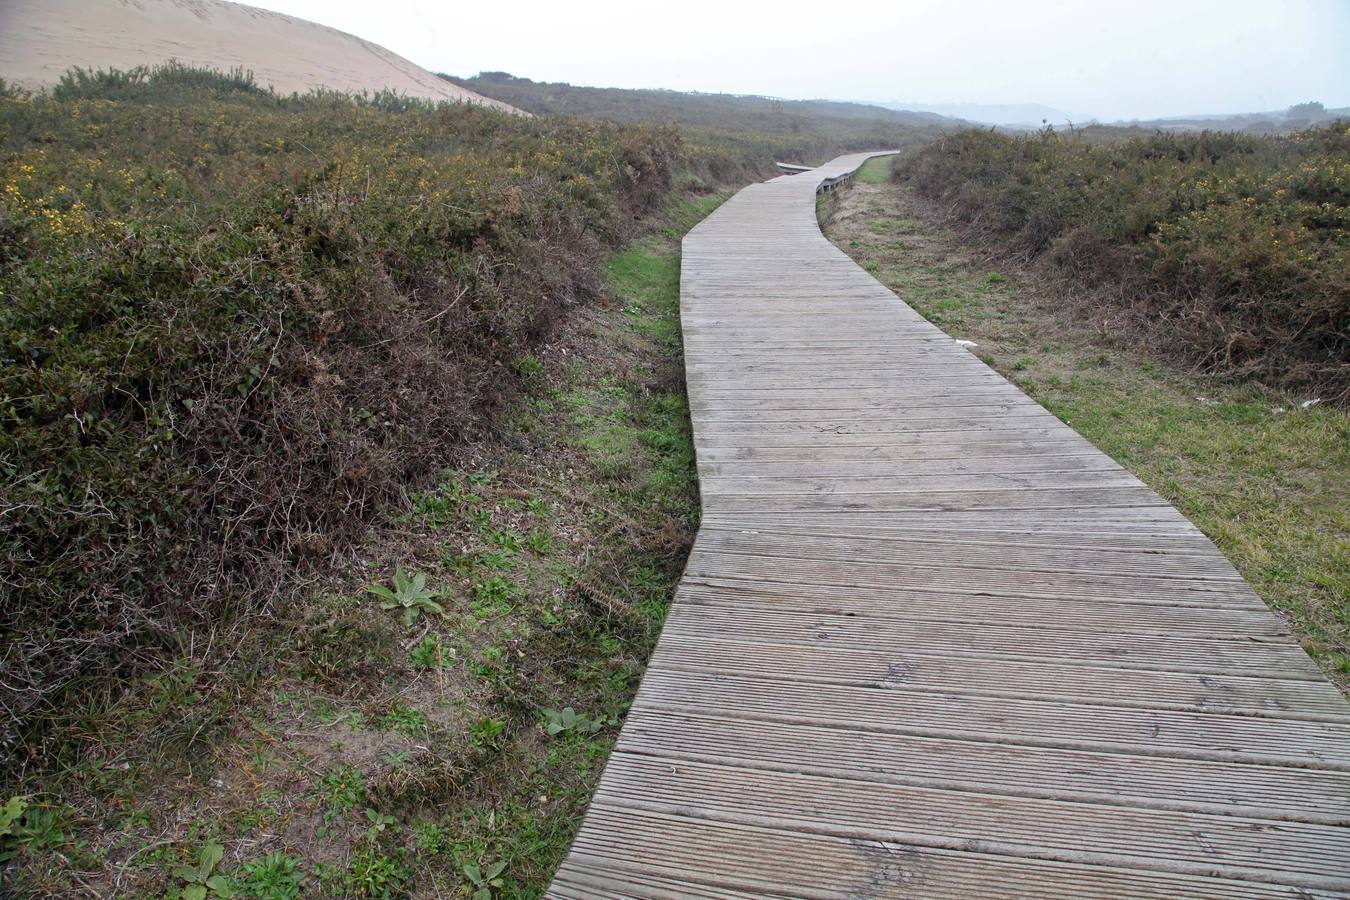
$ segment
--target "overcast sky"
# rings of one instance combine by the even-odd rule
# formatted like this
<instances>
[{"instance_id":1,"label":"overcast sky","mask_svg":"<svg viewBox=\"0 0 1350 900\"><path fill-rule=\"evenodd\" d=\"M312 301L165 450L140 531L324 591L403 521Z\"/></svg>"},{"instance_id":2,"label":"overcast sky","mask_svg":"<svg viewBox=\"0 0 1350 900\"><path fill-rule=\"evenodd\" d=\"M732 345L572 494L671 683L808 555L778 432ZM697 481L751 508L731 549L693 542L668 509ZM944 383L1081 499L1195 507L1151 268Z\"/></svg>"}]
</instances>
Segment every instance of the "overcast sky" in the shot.
<instances>
[{"instance_id":1,"label":"overcast sky","mask_svg":"<svg viewBox=\"0 0 1350 900\"><path fill-rule=\"evenodd\" d=\"M928 103L1044 103L1075 115L1107 119L1280 109L1304 100L1319 100L1330 106L1350 106L1350 0L951 0L899 0L809 4L691 0L648 5L614 0L473 2L436 0L249 0L256 5L321 22L386 46L427 68L463 76L494 69L529 78L598 86L651 87L778 96Z\"/></svg>"}]
</instances>

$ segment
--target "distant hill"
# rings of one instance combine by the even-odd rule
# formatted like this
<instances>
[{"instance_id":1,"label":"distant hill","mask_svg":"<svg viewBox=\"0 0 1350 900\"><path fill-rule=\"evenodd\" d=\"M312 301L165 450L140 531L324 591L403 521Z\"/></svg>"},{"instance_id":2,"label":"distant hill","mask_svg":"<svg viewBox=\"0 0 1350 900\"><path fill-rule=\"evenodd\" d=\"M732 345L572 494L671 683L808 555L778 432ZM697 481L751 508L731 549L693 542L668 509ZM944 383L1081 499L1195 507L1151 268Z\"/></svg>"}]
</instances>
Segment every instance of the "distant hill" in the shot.
<instances>
[{"instance_id":1,"label":"distant hill","mask_svg":"<svg viewBox=\"0 0 1350 900\"><path fill-rule=\"evenodd\" d=\"M256 82L286 94L319 88L374 93L384 88L418 98L479 103L510 109L507 105L453 85L379 45L313 22L221 0L0 0L0 77L28 88L51 87L69 67L126 69L177 60L185 64L227 71L238 68L253 72Z\"/></svg>"},{"instance_id":2,"label":"distant hill","mask_svg":"<svg viewBox=\"0 0 1350 900\"><path fill-rule=\"evenodd\" d=\"M1185 116L1103 122L1092 116L1071 114L1043 104L912 104L896 102L884 104L887 108L940 114L969 122L1015 130L1040 128L1045 122L1055 127L1104 125L1108 127L1171 131L1213 130L1258 133L1281 133L1299 130L1338 119L1350 118L1350 107L1326 108L1315 102L1300 104L1285 110L1234 114L1198 114Z\"/></svg>"},{"instance_id":3,"label":"distant hill","mask_svg":"<svg viewBox=\"0 0 1350 900\"><path fill-rule=\"evenodd\" d=\"M443 76L456 84L531 113L591 117L620 122L674 123L688 128L715 131L727 139L773 138L778 150L818 157L838 150L883 148L911 143L917 135L962 124L931 112L893 110L870 104L821 100L788 100L749 95L715 94L666 90L580 87L564 83L537 82L501 72L483 72L471 78Z\"/></svg>"},{"instance_id":4,"label":"distant hill","mask_svg":"<svg viewBox=\"0 0 1350 900\"><path fill-rule=\"evenodd\" d=\"M1018 128L1036 128L1047 122L1057 127L1072 123L1086 122L1092 117L1084 115L1074 115L1046 105L1033 103L1017 104L987 104L969 103L923 104L892 102L883 105L891 109L933 113L981 124Z\"/></svg>"},{"instance_id":5,"label":"distant hill","mask_svg":"<svg viewBox=\"0 0 1350 900\"><path fill-rule=\"evenodd\" d=\"M1285 110L1225 115L1196 115L1145 120L1132 120L1110 123L1114 125L1152 130L1175 131L1215 130L1257 133L1281 133L1295 131L1341 119L1350 119L1350 107L1328 108L1319 103L1310 102L1293 106Z\"/></svg>"}]
</instances>

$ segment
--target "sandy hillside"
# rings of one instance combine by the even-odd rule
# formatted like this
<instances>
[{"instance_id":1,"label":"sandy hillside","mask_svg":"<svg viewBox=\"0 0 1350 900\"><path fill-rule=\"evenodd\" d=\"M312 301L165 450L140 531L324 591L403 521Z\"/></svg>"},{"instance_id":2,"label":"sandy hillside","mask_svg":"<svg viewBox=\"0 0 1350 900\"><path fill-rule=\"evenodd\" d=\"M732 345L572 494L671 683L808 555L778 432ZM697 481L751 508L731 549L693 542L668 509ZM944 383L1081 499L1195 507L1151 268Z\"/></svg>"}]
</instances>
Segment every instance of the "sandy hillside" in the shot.
<instances>
[{"instance_id":1,"label":"sandy hillside","mask_svg":"<svg viewBox=\"0 0 1350 900\"><path fill-rule=\"evenodd\" d=\"M0 0L0 78L32 88L54 84L65 70L75 65L87 68L124 68L173 60L225 70L240 67L252 71L258 83L269 84L281 93L302 92L321 86L344 91L375 91L385 88L423 98L481 103L509 110L509 106L454 85L382 47L343 32L301 19L222 0Z\"/></svg>"}]
</instances>

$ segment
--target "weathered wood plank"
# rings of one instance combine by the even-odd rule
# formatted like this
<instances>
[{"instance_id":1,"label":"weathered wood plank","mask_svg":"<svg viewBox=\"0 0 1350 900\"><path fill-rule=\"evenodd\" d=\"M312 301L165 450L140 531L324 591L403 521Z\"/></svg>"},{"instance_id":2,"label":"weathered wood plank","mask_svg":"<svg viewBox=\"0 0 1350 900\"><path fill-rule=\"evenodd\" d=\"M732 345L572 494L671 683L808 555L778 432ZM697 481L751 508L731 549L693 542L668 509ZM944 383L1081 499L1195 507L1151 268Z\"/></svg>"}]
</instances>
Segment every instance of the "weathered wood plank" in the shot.
<instances>
[{"instance_id":1,"label":"weathered wood plank","mask_svg":"<svg viewBox=\"0 0 1350 900\"><path fill-rule=\"evenodd\" d=\"M617 745L621 750L666 758L705 760L768 770L812 772L858 778L1053 799L1217 813L1233 812L1250 817L1350 825L1345 798L1350 789L1350 773L1219 762L1204 762L938 737L907 736L904 740L856 728L744 721L730 712L708 715L648 708L626 728ZM1283 802L1296 791L1302 800L1297 806ZM1047 768L1057 774L1047 780Z\"/></svg>"},{"instance_id":2,"label":"weathered wood plank","mask_svg":"<svg viewBox=\"0 0 1350 900\"><path fill-rule=\"evenodd\" d=\"M815 830L860 840L885 841L915 846L1168 871L1196 875L1220 872L1234 878L1318 889L1350 890L1350 878L1324 873L1350 871L1350 849L1337 826L1252 819L1246 817L1111 806L909 786L799 773L773 772L690 761L672 765L670 761L619 752L608 764L618 776L604 783L593 802L617 808L637 808L727 822L797 830Z\"/></svg>"},{"instance_id":3,"label":"weathered wood plank","mask_svg":"<svg viewBox=\"0 0 1350 900\"><path fill-rule=\"evenodd\" d=\"M1060 900L1096 897L1172 900L1181 897L1209 900L1248 900L1276 898L1315 900L1350 897L1350 893L1325 891L1232 879L1218 872L1202 876L927 847L814 832L715 821L654 811L594 805L560 878L586 877L585 889L572 897L644 897L643 880L652 878L676 887L666 896L685 896L679 885L690 885L689 896L710 888L740 892L730 896L821 898L825 900L853 900L861 897L930 898L1042 898Z\"/></svg>"},{"instance_id":4,"label":"weathered wood plank","mask_svg":"<svg viewBox=\"0 0 1350 900\"><path fill-rule=\"evenodd\" d=\"M947 656L907 650L903 655L874 649L843 648L833 644L781 644L753 635L708 633L687 634L677 629L663 648L662 664L675 671L799 681L808 684L960 694L1201 713L1217 713L1274 719L1350 723L1350 712L1335 689L1318 681L1131 669L1106 665L1064 665L1053 661L1031 662L995 656ZM1103 683L1110 683L1112 692L1102 692Z\"/></svg>"}]
</instances>

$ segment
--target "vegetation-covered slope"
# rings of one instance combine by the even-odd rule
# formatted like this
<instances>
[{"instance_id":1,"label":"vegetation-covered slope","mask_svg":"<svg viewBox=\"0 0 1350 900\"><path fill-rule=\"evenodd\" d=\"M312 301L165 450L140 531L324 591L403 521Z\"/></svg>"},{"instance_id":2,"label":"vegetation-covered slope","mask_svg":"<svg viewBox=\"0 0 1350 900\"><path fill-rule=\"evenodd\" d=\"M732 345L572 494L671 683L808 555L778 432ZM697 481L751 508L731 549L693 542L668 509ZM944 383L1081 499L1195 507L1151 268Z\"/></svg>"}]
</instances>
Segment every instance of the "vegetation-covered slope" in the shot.
<instances>
[{"instance_id":1,"label":"vegetation-covered slope","mask_svg":"<svg viewBox=\"0 0 1350 900\"><path fill-rule=\"evenodd\" d=\"M1326 400L1350 399L1350 130L1338 123L1283 137L1259 137L1222 133L1122 135L1111 129L1014 137L987 131L961 131L917 149L897 166L897 176L999 246L1046 261L1080 288L1091 288L1091 301L1143 325L1170 350L1201 370L1309 392Z\"/></svg>"},{"instance_id":2,"label":"vegetation-covered slope","mask_svg":"<svg viewBox=\"0 0 1350 900\"><path fill-rule=\"evenodd\" d=\"M1257 134L1289 133L1331 123L1336 120L1350 118L1350 108L1327 108L1317 100L1294 104L1285 110L1238 114L1187 116L1113 123L1118 126L1155 131L1236 131Z\"/></svg>"},{"instance_id":3,"label":"vegetation-covered slope","mask_svg":"<svg viewBox=\"0 0 1350 900\"><path fill-rule=\"evenodd\" d=\"M3 210L0 214L0 611L5 638L0 659L0 749L36 763L49 748L33 724L65 717L84 696L216 629L227 614L255 608L284 591L295 573L322 567L358 533L370 513L440 466L486 408L512 389L513 363L542 338L563 311L596 295L602 258L667 192L683 146L673 129L519 117L462 105L436 106L385 96L361 104L336 94L283 99L257 89L245 78L171 67L158 72L69 78L52 96L0 96Z\"/></svg>"},{"instance_id":4,"label":"vegetation-covered slope","mask_svg":"<svg viewBox=\"0 0 1350 900\"><path fill-rule=\"evenodd\" d=\"M626 123L672 123L680 126L694 154L721 171L742 157L817 164L846 151L900 148L957 123L936 114L899 111L864 104L819 100L797 101L750 96L669 91L580 87L562 83L543 83L494 71L469 78L448 78L461 86L532 113L586 117Z\"/></svg>"}]
</instances>

